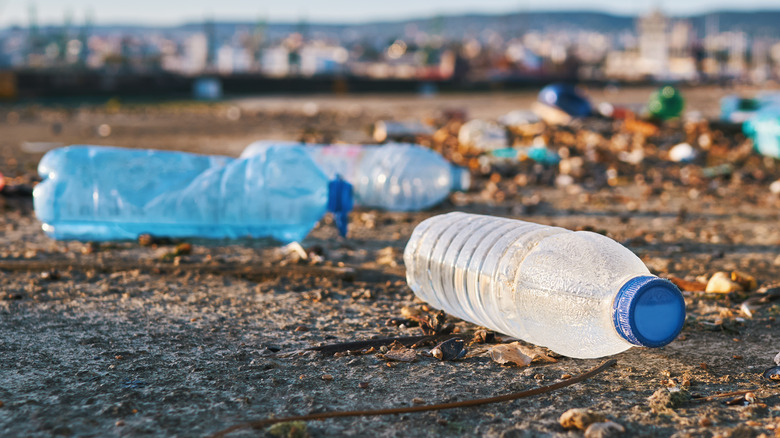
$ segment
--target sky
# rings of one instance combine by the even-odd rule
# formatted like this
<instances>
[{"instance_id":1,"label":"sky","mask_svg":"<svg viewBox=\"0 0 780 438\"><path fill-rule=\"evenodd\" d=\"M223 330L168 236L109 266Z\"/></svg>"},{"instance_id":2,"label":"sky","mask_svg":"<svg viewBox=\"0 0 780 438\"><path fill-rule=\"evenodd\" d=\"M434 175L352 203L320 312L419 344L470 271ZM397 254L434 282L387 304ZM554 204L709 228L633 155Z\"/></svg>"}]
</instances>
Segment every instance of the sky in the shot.
<instances>
[{"instance_id":1,"label":"sky","mask_svg":"<svg viewBox=\"0 0 780 438\"><path fill-rule=\"evenodd\" d=\"M27 26L30 6L35 5L39 24L62 24L66 15L70 15L74 24L83 22L87 14L91 13L94 24L126 24L173 25L189 22L198 22L204 19L252 21L262 18L269 22L296 22L302 19L313 22L350 23L381 20L395 20L470 12L497 13L524 11L582 9L601 11L624 15L635 15L645 12L653 6L659 6L667 13L673 15L687 15L716 10L731 10L780 9L780 0L657 0L649 2L618 0L591 0L587 2L566 0L340 0L157 0L0 0L0 27L15 25Z\"/></svg>"}]
</instances>

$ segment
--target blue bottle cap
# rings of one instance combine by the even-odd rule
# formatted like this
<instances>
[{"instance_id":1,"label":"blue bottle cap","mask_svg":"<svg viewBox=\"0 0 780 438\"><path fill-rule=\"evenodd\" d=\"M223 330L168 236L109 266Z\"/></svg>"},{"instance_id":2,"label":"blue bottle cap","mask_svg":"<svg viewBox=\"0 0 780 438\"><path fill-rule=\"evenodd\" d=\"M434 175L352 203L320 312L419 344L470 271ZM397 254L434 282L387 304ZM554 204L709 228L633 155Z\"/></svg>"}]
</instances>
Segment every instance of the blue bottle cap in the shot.
<instances>
[{"instance_id":1,"label":"blue bottle cap","mask_svg":"<svg viewBox=\"0 0 780 438\"><path fill-rule=\"evenodd\" d=\"M327 210L333 214L335 222L341 236L346 236L348 227L349 213L353 207L353 188L351 184L343 179L340 175L336 175L335 179L329 182L328 187L328 197Z\"/></svg>"},{"instance_id":2,"label":"blue bottle cap","mask_svg":"<svg viewBox=\"0 0 780 438\"><path fill-rule=\"evenodd\" d=\"M685 305L683 297L679 289L670 281L653 276L639 276L631 279L621 287L614 301L613 310L614 323L618 334L632 344L647 347L661 347L673 341L679 334L682 329L685 319Z\"/></svg>"}]
</instances>

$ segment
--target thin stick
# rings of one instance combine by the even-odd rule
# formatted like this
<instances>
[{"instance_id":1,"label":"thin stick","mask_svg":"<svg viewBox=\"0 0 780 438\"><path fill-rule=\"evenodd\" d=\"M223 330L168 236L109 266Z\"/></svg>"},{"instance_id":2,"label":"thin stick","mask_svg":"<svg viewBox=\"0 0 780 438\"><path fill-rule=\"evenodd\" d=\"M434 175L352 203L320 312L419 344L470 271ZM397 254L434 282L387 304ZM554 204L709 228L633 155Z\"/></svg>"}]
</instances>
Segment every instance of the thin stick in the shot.
<instances>
[{"instance_id":1,"label":"thin stick","mask_svg":"<svg viewBox=\"0 0 780 438\"><path fill-rule=\"evenodd\" d=\"M213 434L208 438L221 438L237 430L248 428L259 428L283 422L319 420L341 417L374 416L411 413L470 407L519 399L549 392L572 385L590 378L604 371L618 362L614 359L610 359L596 367L582 374L557 383L528 390L494 397L431 405L373 410L327 412L296 416L276 418L270 418L238 424Z\"/></svg>"},{"instance_id":2,"label":"thin stick","mask_svg":"<svg viewBox=\"0 0 780 438\"><path fill-rule=\"evenodd\" d=\"M694 398L693 401L710 401L719 398L727 397L744 395L748 393L758 391L758 388L750 390L743 390L724 393L717 394L698 398Z\"/></svg>"}]
</instances>

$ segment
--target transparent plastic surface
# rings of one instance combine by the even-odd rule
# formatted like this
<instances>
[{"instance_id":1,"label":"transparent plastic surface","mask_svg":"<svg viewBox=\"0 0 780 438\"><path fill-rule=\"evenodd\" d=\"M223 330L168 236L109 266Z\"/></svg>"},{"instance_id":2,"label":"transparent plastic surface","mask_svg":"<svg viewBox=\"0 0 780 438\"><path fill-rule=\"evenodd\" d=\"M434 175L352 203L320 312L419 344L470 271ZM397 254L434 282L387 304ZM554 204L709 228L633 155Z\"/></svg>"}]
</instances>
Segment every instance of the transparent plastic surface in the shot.
<instances>
[{"instance_id":1,"label":"transparent plastic surface","mask_svg":"<svg viewBox=\"0 0 780 438\"><path fill-rule=\"evenodd\" d=\"M580 358L592 358L615 354L630 348L631 344L617 333L613 319L614 298L622 286L631 278L650 275L648 270L638 257L616 242L604 236L589 232L577 232L515 220L455 212L430 218L416 227L404 253L408 283L416 295L433 306L463 319L550 349L562 355Z\"/></svg>"},{"instance_id":2,"label":"transparent plastic surface","mask_svg":"<svg viewBox=\"0 0 780 438\"><path fill-rule=\"evenodd\" d=\"M39 164L39 172L43 180L34 190L34 207L46 233L56 239L101 240L133 239L144 232L160 236L217 238L270 237L285 242L302 239L325 213L328 193L328 179L302 149L297 147L272 147L254 156L242 159L167 151L130 149L95 146L72 146L48 151Z\"/></svg>"},{"instance_id":3,"label":"transparent plastic surface","mask_svg":"<svg viewBox=\"0 0 780 438\"><path fill-rule=\"evenodd\" d=\"M470 184L470 176L466 170L454 167L436 152L420 146L409 144L387 144L380 146L339 145L306 145L305 149L328 177L333 178L338 174L353 185L356 203L364 206L394 211L415 211L432 207L442 202L452 190L467 190ZM240 156L247 157L260 152L271 145L292 145L297 143L283 142L278 143L261 141L249 145Z\"/></svg>"},{"instance_id":4,"label":"transparent plastic surface","mask_svg":"<svg viewBox=\"0 0 780 438\"><path fill-rule=\"evenodd\" d=\"M753 141L755 149L763 155L780 159L780 103L763 109L744 123L743 130Z\"/></svg>"}]
</instances>

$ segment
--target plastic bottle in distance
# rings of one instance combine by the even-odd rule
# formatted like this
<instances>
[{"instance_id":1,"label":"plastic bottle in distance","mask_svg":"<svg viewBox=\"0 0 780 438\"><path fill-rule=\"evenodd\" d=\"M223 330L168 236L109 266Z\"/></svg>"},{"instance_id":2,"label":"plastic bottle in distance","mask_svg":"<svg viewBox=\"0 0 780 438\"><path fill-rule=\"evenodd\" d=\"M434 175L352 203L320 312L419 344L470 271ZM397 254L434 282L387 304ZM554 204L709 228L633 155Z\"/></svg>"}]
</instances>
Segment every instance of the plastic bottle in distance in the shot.
<instances>
[{"instance_id":1,"label":"plastic bottle in distance","mask_svg":"<svg viewBox=\"0 0 780 438\"><path fill-rule=\"evenodd\" d=\"M309 144L304 148L325 173L333 179L338 174L353 185L356 202L363 206L394 211L416 211L432 207L442 202L454 190L459 191L468 190L471 180L467 170L453 165L436 152L418 145L389 143L381 146L341 145L327 145ZM248 157L260 152L272 145L300 145L302 143L259 141L251 144L242 152L241 157Z\"/></svg>"},{"instance_id":2,"label":"plastic bottle in distance","mask_svg":"<svg viewBox=\"0 0 780 438\"><path fill-rule=\"evenodd\" d=\"M611 239L591 232L577 232L515 220L455 212L426 219L416 227L404 253L408 283L416 295L433 306L463 319L550 349L562 355L579 358L593 358L619 353L633 346L659 347L668 344L679 334L686 316L682 294L671 282L652 276L638 257Z\"/></svg>"},{"instance_id":3,"label":"plastic bottle in distance","mask_svg":"<svg viewBox=\"0 0 780 438\"><path fill-rule=\"evenodd\" d=\"M757 114L747 120L743 125L743 132L752 139L755 150L763 155L775 158L780 159L780 103L776 106L770 106L757 112Z\"/></svg>"},{"instance_id":4,"label":"plastic bottle in distance","mask_svg":"<svg viewBox=\"0 0 780 438\"><path fill-rule=\"evenodd\" d=\"M55 239L108 240L134 239L141 234L149 233L157 236L218 238L271 237L284 242L301 240L325 213L330 195L338 201L346 196L349 202L331 202L346 208L350 206L351 194L348 187L331 182L300 147L269 148L259 155L243 159L168 151L131 149L96 146L72 146L52 150L42 158L38 169L43 181L34 188L34 209L46 233Z\"/></svg>"}]
</instances>

